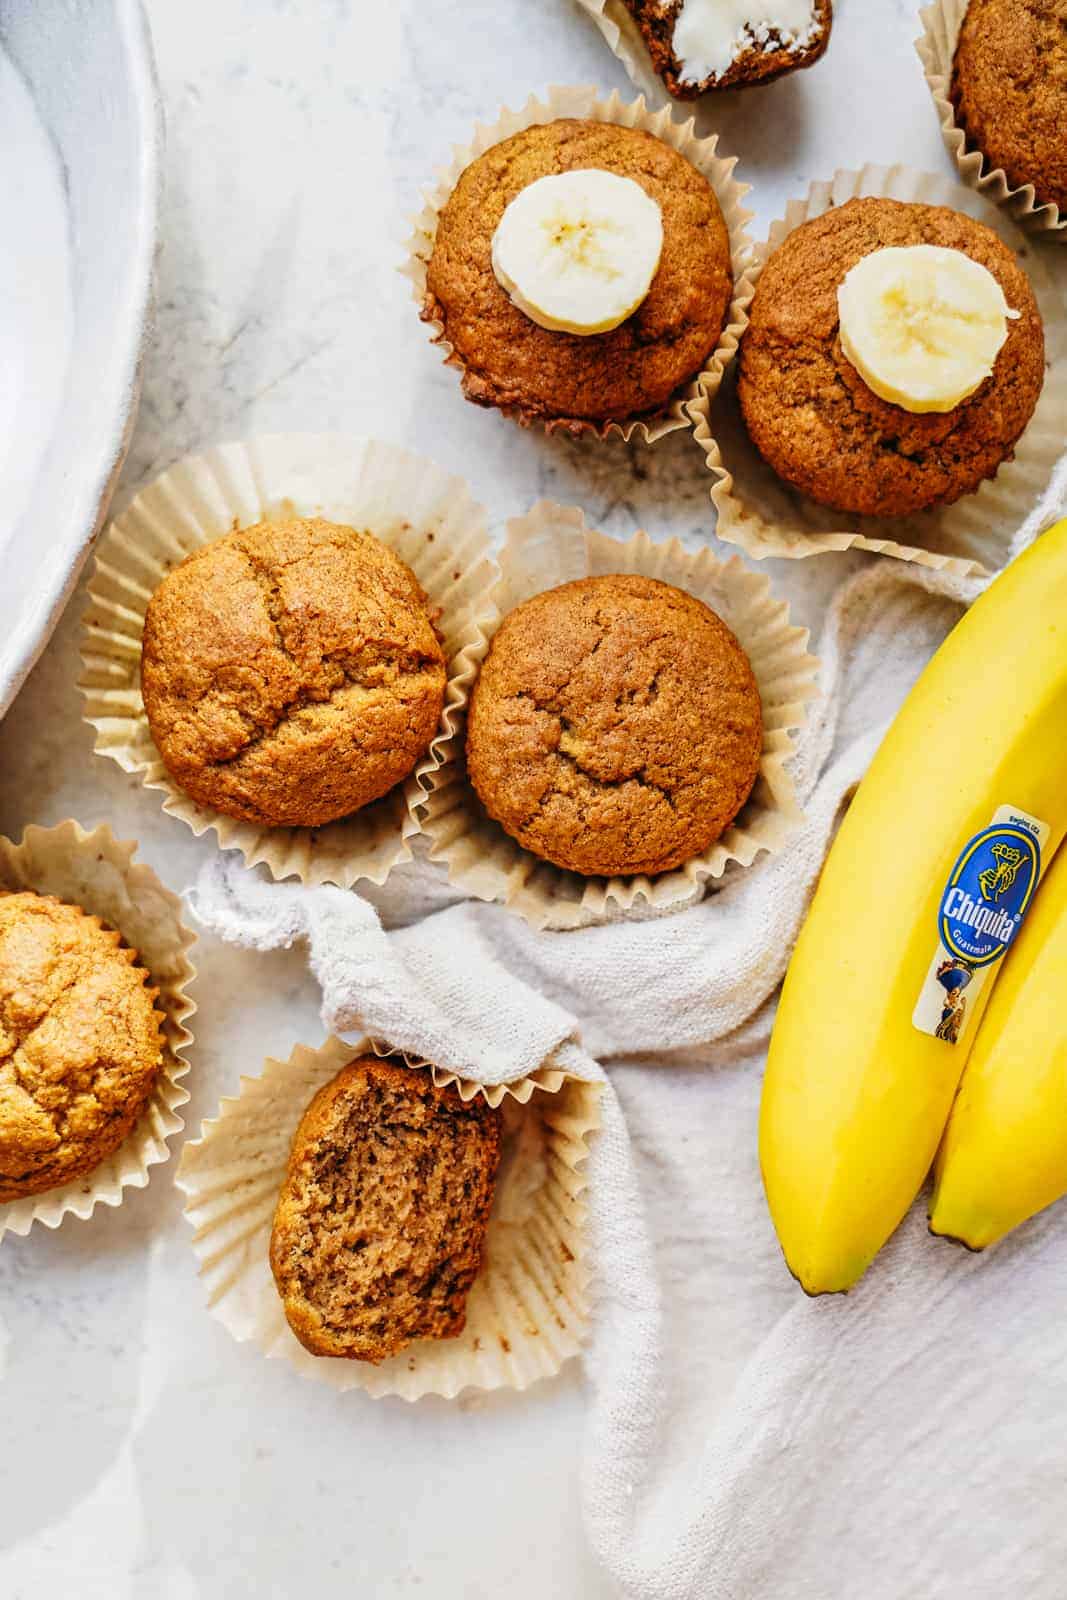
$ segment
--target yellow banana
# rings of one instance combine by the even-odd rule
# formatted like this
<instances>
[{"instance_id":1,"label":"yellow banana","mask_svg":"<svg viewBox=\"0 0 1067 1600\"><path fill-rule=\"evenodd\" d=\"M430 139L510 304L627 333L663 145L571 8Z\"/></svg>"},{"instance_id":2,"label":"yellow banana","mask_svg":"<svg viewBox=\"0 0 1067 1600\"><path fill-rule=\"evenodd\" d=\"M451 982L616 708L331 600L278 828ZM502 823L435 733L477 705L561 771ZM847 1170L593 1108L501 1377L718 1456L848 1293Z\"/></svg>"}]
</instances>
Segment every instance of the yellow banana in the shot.
<instances>
[{"instance_id":1,"label":"yellow banana","mask_svg":"<svg viewBox=\"0 0 1067 1600\"><path fill-rule=\"evenodd\" d=\"M995 951L1010 944L1045 862L1067 830L1067 526L1061 521L1008 568L967 613L926 668L888 733L839 830L788 971L769 1053L761 1108L760 1153L768 1204L789 1266L808 1293L841 1291L855 1283L907 1211L932 1163L996 968Z\"/></svg>"},{"instance_id":2,"label":"yellow banana","mask_svg":"<svg viewBox=\"0 0 1067 1600\"><path fill-rule=\"evenodd\" d=\"M937 1157L930 1223L932 1232L956 1238L973 1249L983 1249L1067 1192L1067 845L1056 856L1015 945L1009 955L978 1032Z\"/></svg>"}]
</instances>

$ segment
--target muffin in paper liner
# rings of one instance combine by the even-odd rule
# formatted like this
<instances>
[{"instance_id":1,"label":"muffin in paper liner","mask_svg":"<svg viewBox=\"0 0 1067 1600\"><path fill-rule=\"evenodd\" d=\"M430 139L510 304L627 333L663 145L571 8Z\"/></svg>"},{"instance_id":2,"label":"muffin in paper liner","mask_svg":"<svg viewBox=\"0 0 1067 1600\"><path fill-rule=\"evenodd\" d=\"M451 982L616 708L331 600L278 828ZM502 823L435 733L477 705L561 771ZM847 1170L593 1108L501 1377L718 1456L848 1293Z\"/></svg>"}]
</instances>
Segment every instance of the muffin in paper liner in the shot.
<instances>
[{"instance_id":1,"label":"muffin in paper liner","mask_svg":"<svg viewBox=\"0 0 1067 1600\"><path fill-rule=\"evenodd\" d=\"M80 685L85 699L84 717L96 731L95 749L164 794L163 808L199 835L212 827L222 847L239 849L250 865L263 862L274 876L349 887L362 878L381 885L394 865L411 858L410 838L417 830L415 806L432 772L448 756L453 715L464 703L493 613L490 596L498 572L490 554L486 517L462 480L394 445L340 435L294 434L229 444L179 462L138 495L125 512L112 523L98 548L84 621ZM372 531L413 569L438 617L448 665L447 689L439 730L407 781L349 817L319 828L269 828L228 817L188 797L169 775L152 740L140 688L141 639L147 603L167 572L191 552L237 527L292 516L317 516Z\"/></svg>"},{"instance_id":2,"label":"muffin in paper liner","mask_svg":"<svg viewBox=\"0 0 1067 1600\"><path fill-rule=\"evenodd\" d=\"M187 1024L196 1008L186 992L196 973L187 953L197 938L181 921L181 904L146 864L134 862L135 843L118 841L105 823L88 833L71 819L53 827L28 826L19 844L0 837L0 892L32 890L77 905L119 931L125 944L138 952L138 965L147 970L165 1020L162 1064L149 1100L138 1121L118 1149L90 1172L48 1191L0 1204L0 1240L7 1231L24 1237L36 1221L55 1229L68 1214L87 1219L98 1204L118 1206L126 1189L146 1187L150 1168L169 1159L168 1140L185 1126L179 1110L190 1098L181 1081L190 1068L185 1053L193 1040Z\"/></svg>"},{"instance_id":3,"label":"muffin in paper liner","mask_svg":"<svg viewBox=\"0 0 1067 1600\"><path fill-rule=\"evenodd\" d=\"M433 188L425 192L423 209L414 220L403 272L412 282L415 302L421 310L426 295L428 263L433 251L439 214L465 168L494 145L527 128L566 118L605 122L650 132L677 151L708 179L716 195L730 236L734 288L724 327L703 371L675 396L661 415L602 423L590 421L578 428L572 419L546 419L543 424L547 433L564 430L606 438L614 436L629 441L635 434L648 443L690 425L685 406L701 389L714 394L736 352L753 292L748 273L752 245L745 228L752 215L741 204L750 187L733 177L737 159L717 154L718 136L699 137L692 119L677 122L668 106L657 111L647 107L643 97L628 103L616 93L604 99L594 87L549 87L544 101L532 96L520 111L502 110L496 124L477 125L470 145L455 147L450 165L440 170ZM444 335L443 325L435 320L428 324L446 364L462 368L464 364Z\"/></svg>"},{"instance_id":4,"label":"muffin in paper liner","mask_svg":"<svg viewBox=\"0 0 1067 1600\"><path fill-rule=\"evenodd\" d=\"M583 1165L589 1137L600 1126L599 1088L550 1065L512 1084L483 1087L417 1059L402 1057L410 1071L430 1071L437 1086L456 1083L463 1100L483 1093L490 1104L502 1106L504 1143L482 1267L469 1293L466 1328L456 1339L420 1340L379 1364L311 1355L290 1331L269 1265L269 1245L274 1213L296 1127L313 1095L347 1063L362 1054L401 1056L382 1041L365 1040L349 1045L334 1036L318 1049L296 1046L287 1062L268 1058L260 1077L242 1077L239 1096L222 1100L219 1117L203 1124L201 1138L185 1144L176 1182L184 1194L210 1310L239 1342L253 1342L261 1351L342 1392L356 1387L375 1397L394 1395L412 1401L430 1393L452 1399L464 1389L525 1388L538 1379L554 1375L579 1350L589 1325Z\"/></svg>"},{"instance_id":5,"label":"muffin in paper liner","mask_svg":"<svg viewBox=\"0 0 1067 1600\"><path fill-rule=\"evenodd\" d=\"M785 217L773 225L767 240L757 247L753 273L755 283L767 258L796 226L854 198L874 196L952 207L990 226L1021 258L1043 318L1046 349L1046 377L1037 407L1010 460L1003 462L996 476L952 505L895 518L858 516L822 506L786 484L760 456L748 436L732 382L721 391L713 407L711 395L703 395L689 407L712 476L711 497L718 515L717 536L757 559L772 557L796 559L854 548L876 552L959 576L989 576L1007 560L1012 534L1040 502L1063 450L1067 427L1067 319L1063 297L1048 267L1006 219L975 193L951 181L902 167L867 166L858 172L838 172L831 181L814 183L805 199L790 202Z\"/></svg>"},{"instance_id":6,"label":"muffin in paper liner","mask_svg":"<svg viewBox=\"0 0 1067 1600\"><path fill-rule=\"evenodd\" d=\"M806 703L817 696L819 663L807 651L808 631L789 624L789 604L774 597L768 579L749 570L737 556L724 563L707 550L687 552L677 540L656 544L642 531L623 544L589 528L581 510L541 501L528 513L509 522L497 600L501 617L535 594L581 577L635 572L692 592L724 618L749 657L759 686L764 718L764 744L755 788L733 824L707 850L675 870L652 877L587 878L546 863L522 847L488 816L467 780L462 740L455 738L447 761L433 774L421 813L432 859L445 862L451 881L475 898L502 901L536 928L573 929L623 914L655 914L699 899L708 879L720 878L731 862L747 868L761 852L779 853L803 817L787 765L793 749L792 735L805 723Z\"/></svg>"},{"instance_id":7,"label":"muffin in paper liner","mask_svg":"<svg viewBox=\"0 0 1067 1600\"><path fill-rule=\"evenodd\" d=\"M673 99L671 92L653 64L646 41L634 17L621 0L574 0L578 7L590 17L612 52L621 63L635 87L653 103ZM713 95L721 90L715 86L703 93ZM841 0L837 0L834 10L838 10ZM741 86L731 85L726 92Z\"/></svg>"},{"instance_id":8,"label":"muffin in paper liner","mask_svg":"<svg viewBox=\"0 0 1067 1600\"><path fill-rule=\"evenodd\" d=\"M1054 203L1040 203L1032 183L1013 188L1004 170L991 164L980 150L969 146L965 129L958 123L950 95L957 42L969 0L936 0L918 11L924 31L915 44L938 115L943 141L964 182L1007 212L1021 230L1040 238L1067 244L1067 220Z\"/></svg>"}]
</instances>

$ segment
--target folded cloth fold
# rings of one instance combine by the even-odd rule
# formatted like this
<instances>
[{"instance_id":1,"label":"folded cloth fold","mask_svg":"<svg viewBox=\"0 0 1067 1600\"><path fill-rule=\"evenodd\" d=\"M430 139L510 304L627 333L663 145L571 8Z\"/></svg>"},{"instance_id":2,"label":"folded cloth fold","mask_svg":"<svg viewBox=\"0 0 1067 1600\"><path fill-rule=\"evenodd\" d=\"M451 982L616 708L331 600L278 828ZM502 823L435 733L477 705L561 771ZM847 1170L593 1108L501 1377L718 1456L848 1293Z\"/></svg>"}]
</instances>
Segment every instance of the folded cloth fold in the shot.
<instances>
[{"instance_id":1,"label":"folded cloth fold","mask_svg":"<svg viewBox=\"0 0 1067 1600\"><path fill-rule=\"evenodd\" d=\"M1064 1465L1057 1430L1044 1426L1064 1388L1062 1226L1043 1223L984 1267L929 1239L914 1214L853 1296L832 1302L806 1303L783 1267L760 1189L755 1140L760 1074L779 983L840 813L912 681L980 586L891 561L869 566L838 589L820 644L824 689L795 757L808 820L785 854L732 874L700 904L661 920L616 922L569 934L537 933L502 907L455 900L427 862L395 875L370 905L354 893L261 882L231 858L206 866L192 897L197 916L224 937L258 949L306 938L328 1029L353 1036L366 1032L483 1083L508 1081L551 1064L594 1079L611 1065L589 1170L595 1328L585 1356L591 1387L583 1476L586 1529L615 1591L658 1600L808 1600L1023 1595L1054 1600L1060 1579L1021 1578L1041 1536L1052 1575L1062 1571L1066 1539L1038 1506Z\"/></svg>"}]
</instances>

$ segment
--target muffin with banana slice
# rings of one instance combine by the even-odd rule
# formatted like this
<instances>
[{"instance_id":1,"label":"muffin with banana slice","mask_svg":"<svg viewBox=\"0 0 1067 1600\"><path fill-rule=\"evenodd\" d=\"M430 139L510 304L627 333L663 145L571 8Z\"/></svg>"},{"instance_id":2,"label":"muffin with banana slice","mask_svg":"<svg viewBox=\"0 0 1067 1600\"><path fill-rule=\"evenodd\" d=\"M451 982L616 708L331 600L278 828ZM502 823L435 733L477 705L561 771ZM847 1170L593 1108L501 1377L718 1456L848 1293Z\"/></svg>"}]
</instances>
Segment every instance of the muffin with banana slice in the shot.
<instances>
[{"instance_id":1,"label":"muffin with banana slice","mask_svg":"<svg viewBox=\"0 0 1067 1600\"><path fill-rule=\"evenodd\" d=\"M672 400L703 368L720 339L733 291L730 235L714 190L705 175L670 145L645 130L589 120L566 118L524 129L486 150L464 170L439 216L427 270L422 319L439 325L469 400L530 422L577 433L664 414Z\"/></svg>"},{"instance_id":2,"label":"muffin with banana slice","mask_svg":"<svg viewBox=\"0 0 1067 1600\"><path fill-rule=\"evenodd\" d=\"M951 504L996 474L1029 424L1045 378L1042 319L1026 275L1009 246L991 229L955 209L864 197L825 212L791 232L764 265L740 350L738 388L745 425L760 454L782 479L817 502L843 512L893 517Z\"/></svg>"}]
</instances>

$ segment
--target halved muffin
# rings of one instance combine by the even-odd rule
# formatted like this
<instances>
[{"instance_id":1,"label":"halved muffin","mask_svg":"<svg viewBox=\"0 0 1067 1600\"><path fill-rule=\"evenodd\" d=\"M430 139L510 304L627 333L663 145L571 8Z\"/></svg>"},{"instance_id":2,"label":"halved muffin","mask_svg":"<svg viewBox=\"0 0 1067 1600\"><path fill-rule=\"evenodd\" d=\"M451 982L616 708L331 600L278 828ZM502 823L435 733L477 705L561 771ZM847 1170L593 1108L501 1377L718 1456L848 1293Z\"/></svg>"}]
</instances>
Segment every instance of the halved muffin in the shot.
<instances>
[{"instance_id":1,"label":"halved muffin","mask_svg":"<svg viewBox=\"0 0 1067 1600\"><path fill-rule=\"evenodd\" d=\"M367 1055L348 1064L313 1097L296 1131L272 1229L270 1263L290 1328L310 1353L379 1363L416 1340L456 1337L465 1326L467 1295L480 1269L500 1150L500 1119L481 1094L464 1103L455 1087L437 1088L429 1073Z\"/></svg>"}]
</instances>

